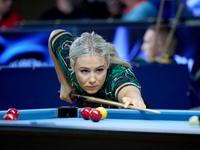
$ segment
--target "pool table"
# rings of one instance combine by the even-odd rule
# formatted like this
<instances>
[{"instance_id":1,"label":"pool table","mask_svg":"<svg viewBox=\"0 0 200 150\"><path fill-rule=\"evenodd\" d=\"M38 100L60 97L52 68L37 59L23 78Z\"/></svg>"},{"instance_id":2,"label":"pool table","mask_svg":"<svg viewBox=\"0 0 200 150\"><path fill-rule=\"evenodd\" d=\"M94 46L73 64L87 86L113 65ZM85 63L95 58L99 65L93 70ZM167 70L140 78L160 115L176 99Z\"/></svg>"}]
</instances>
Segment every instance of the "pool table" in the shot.
<instances>
[{"instance_id":1,"label":"pool table","mask_svg":"<svg viewBox=\"0 0 200 150\"><path fill-rule=\"evenodd\" d=\"M1 146L5 149L49 149L47 150L56 149L107 149L161 149L159 150L168 149L198 149L200 142L200 126L191 126L188 121L190 117L196 115L200 116L200 111L188 110L158 110L162 114L157 114L135 110L125 109L107 109L107 118L98 122L93 122L90 120L84 120L80 114L81 108L72 106L70 107L51 108L39 109L29 109L19 110L20 115L17 121L12 121L0 120L0 134ZM0 117L2 118L6 111L0 111Z\"/></svg>"}]
</instances>

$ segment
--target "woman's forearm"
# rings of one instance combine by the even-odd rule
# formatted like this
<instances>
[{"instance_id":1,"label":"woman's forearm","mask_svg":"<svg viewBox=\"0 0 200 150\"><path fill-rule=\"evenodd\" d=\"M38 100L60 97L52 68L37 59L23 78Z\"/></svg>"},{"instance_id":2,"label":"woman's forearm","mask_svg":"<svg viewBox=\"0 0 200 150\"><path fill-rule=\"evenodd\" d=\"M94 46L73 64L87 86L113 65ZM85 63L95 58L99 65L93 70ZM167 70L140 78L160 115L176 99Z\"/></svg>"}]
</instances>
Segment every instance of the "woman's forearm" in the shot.
<instances>
[{"instance_id":1,"label":"woman's forearm","mask_svg":"<svg viewBox=\"0 0 200 150\"><path fill-rule=\"evenodd\" d=\"M73 103L74 100L71 100L69 96L70 93L75 93L75 91L70 82L63 71L56 58L52 50L50 40L51 42L51 38L57 33L63 30L55 30L57 31L53 31L50 36L49 41L49 52L51 57L54 64L55 69L57 74L58 79L61 85L60 92L60 99L64 100L70 103Z\"/></svg>"}]
</instances>

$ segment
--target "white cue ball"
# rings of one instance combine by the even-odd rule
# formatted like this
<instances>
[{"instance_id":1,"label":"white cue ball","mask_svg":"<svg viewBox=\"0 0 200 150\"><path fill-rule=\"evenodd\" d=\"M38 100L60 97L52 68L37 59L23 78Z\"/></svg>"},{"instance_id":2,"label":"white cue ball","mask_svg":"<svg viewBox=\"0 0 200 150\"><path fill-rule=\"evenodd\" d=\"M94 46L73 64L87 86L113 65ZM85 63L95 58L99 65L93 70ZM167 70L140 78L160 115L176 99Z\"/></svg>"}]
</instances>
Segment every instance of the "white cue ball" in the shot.
<instances>
[{"instance_id":1,"label":"white cue ball","mask_svg":"<svg viewBox=\"0 0 200 150\"><path fill-rule=\"evenodd\" d=\"M199 126L200 124L199 117L197 116L193 116L189 118L189 124L192 125Z\"/></svg>"}]
</instances>

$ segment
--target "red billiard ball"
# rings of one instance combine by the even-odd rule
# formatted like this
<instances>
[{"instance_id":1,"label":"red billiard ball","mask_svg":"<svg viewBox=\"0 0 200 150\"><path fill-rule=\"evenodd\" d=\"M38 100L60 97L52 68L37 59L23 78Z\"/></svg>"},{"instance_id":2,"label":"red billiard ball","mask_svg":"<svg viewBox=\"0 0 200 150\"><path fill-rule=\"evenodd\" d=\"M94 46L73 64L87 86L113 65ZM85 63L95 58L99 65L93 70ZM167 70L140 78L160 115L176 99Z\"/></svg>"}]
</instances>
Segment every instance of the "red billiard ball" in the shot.
<instances>
[{"instance_id":1,"label":"red billiard ball","mask_svg":"<svg viewBox=\"0 0 200 150\"><path fill-rule=\"evenodd\" d=\"M7 114L11 114L15 115L18 120L19 114L18 110L14 108L10 108L9 110L8 108Z\"/></svg>"},{"instance_id":2,"label":"red billiard ball","mask_svg":"<svg viewBox=\"0 0 200 150\"><path fill-rule=\"evenodd\" d=\"M82 118L86 119L84 120L89 120L90 118L89 117L90 111L93 109L89 107L85 107L81 110L81 114Z\"/></svg>"},{"instance_id":3,"label":"red billiard ball","mask_svg":"<svg viewBox=\"0 0 200 150\"><path fill-rule=\"evenodd\" d=\"M101 120L102 116L101 111L97 109L94 109L90 111L90 118L93 122L97 122Z\"/></svg>"},{"instance_id":4,"label":"red billiard ball","mask_svg":"<svg viewBox=\"0 0 200 150\"><path fill-rule=\"evenodd\" d=\"M13 114L6 114L3 116L3 120L13 120L13 121L17 120L17 117Z\"/></svg>"}]
</instances>

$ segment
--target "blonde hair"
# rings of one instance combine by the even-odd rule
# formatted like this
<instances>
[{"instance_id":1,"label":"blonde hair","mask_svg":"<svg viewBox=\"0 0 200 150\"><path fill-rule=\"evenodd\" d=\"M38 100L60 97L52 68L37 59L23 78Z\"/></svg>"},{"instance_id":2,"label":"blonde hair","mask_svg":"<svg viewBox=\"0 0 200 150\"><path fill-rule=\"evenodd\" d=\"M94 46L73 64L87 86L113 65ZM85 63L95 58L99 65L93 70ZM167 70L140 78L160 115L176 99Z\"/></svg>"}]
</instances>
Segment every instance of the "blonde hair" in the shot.
<instances>
[{"instance_id":1,"label":"blonde hair","mask_svg":"<svg viewBox=\"0 0 200 150\"><path fill-rule=\"evenodd\" d=\"M77 59L80 57L95 56L99 56L104 57L107 63L109 62L109 58L110 59L110 63L119 64L132 69L131 65L129 63L122 59L120 59L118 54L113 44L106 42L100 35L96 34L93 32L91 33L85 32L73 42L70 48L69 56L70 60L73 65L75 64Z\"/></svg>"},{"instance_id":2,"label":"blonde hair","mask_svg":"<svg viewBox=\"0 0 200 150\"><path fill-rule=\"evenodd\" d=\"M109 45L110 53L110 62L115 64L119 64L131 69L132 69L132 67L126 60L119 58L119 56L113 44L111 44Z\"/></svg>"}]
</instances>

